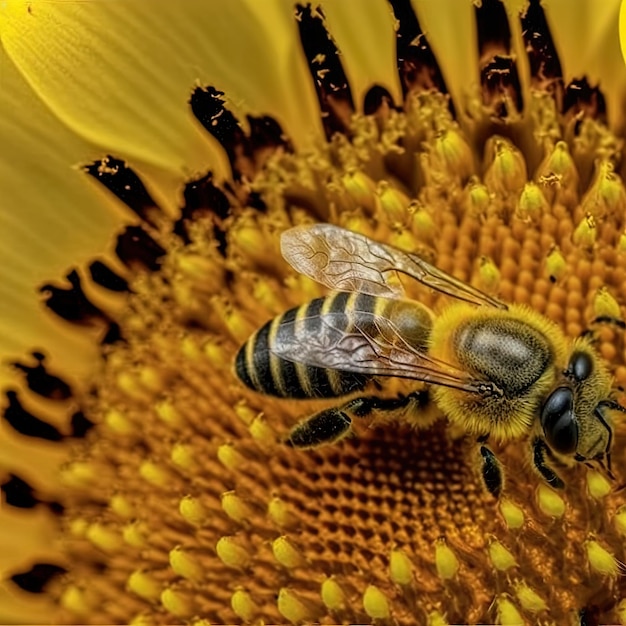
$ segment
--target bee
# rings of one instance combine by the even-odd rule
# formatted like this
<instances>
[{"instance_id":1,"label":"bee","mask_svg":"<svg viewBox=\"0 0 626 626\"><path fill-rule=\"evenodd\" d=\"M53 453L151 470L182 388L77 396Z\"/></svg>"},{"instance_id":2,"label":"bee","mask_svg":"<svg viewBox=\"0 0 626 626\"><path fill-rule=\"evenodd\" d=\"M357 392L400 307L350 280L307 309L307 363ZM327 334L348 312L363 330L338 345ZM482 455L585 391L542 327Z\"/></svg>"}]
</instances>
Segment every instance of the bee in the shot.
<instances>
[{"instance_id":1,"label":"bee","mask_svg":"<svg viewBox=\"0 0 626 626\"><path fill-rule=\"evenodd\" d=\"M553 322L526 305L506 304L436 268L418 256L334 225L316 224L291 228L281 235L282 256L294 269L335 291L328 296L316 299L279 315L259 329L240 349L235 360L236 375L246 386L260 393L283 398L339 398L339 404L306 417L292 428L285 443L297 448L310 448L336 442L350 433L353 420L369 416L374 412L417 411L423 403L422 390L387 399L363 391L389 376L424 382L437 408L452 423L474 438L484 488L496 498L502 493L504 478L502 466L488 443L490 438L500 443L526 439L531 461L539 476L554 488L563 489L564 483L554 466L582 463L602 468L611 478L610 453L613 435L611 411L625 411L612 397L613 377L587 336L571 339ZM454 299L437 314L420 302L407 298L399 276L405 276Z\"/></svg>"}]
</instances>

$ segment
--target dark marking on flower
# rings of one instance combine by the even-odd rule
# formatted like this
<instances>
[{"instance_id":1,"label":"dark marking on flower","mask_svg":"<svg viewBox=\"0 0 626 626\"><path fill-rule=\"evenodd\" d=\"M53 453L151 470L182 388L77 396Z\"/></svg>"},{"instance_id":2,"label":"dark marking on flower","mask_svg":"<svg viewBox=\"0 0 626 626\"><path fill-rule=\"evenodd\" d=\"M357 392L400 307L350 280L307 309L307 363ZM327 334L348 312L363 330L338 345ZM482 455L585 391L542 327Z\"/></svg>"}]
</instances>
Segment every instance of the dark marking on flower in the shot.
<instances>
[{"instance_id":1,"label":"dark marking on flower","mask_svg":"<svg viewBox=\"0 0 626 626\"><path fill-rule=\"evenodd\" d=\"M213 183L213 174L210 172L205 175L186 184L183 195L184 201L180 217L174 224L173 232L179 236L187 244L191 242L188 231L188 223L200 217L208 215L214 218L215 224L214 229L223 235L223 231L217 225L231 215L231 205L225 192ZM220 251L224 256L226 252L225 242L220 243L219 236L216 237Z\"/></svg>"},{"instance_id":2,"label":"dark marking on flower","mask_svg":"<svg viewBox=\"0 0 626 626\"><path fill-rule=\"evenodd\" d=\"M64 438L62 433L54 426L32 414L23 407L15 390L9 390L4 393L8 401L8 405L3 412L3 417L6 423L10 425L16 432L26 436L56 442L60 441Z\"/></svg>"},{"instance_id":3,"label":"dark marking on flower","mask_svg":"<svg viewBox=\"0 0 626 626\"><path fill-rule=\"evenodd\" d=\"M7 477L0 485L0 490L4 495L4 504L18 508L27 509L31 509L41 504L49 507L52 512L59 515L64 511L64 506L57 502L41 500L36 494L32 486L27 482L13 473L9 473Z\"/></svg>"},{"instance_id":4,"label":"dark marking on flower","mask_svg":"<svg viewBox=\"0 0 626 626\"><path fill-rule=\"evenodd\" d=\"M96 260L89 265L90 276L95 283L111 291L118 292L129 292L130 288L128 282L122 277L117 274L102 261Z\"/></svg>"},{"instance_id":5,"label":"dark marking on flower","mask_svg":"<svg viewBox=\"0 0 626 626\"><path fill-rule=\"evenodd\" d=\"M523 112L523 98L519 76L515 59L511 49L511 32L504 4L498 0L483 0L479 6L474 7L475 12L478 40L479 63L483 105L490 110L492 116L503 119L515 114ZM515 107L515 111L510 110L511 104Z\"/></svg>"},{"instance_id":6,"label":"dark marking on flower","mask_svg":"<svg viewBox=\"0 0 626 626\"><path fill-rule=\"evenodd\" d=\"M141 226L128 226L118 237L116 242L115 253L124 264L131 269L148 270L154 272L160 268L162 258L166 252Z\"/></svg>"},{"instance_id":7,"label":"dark marking on flower","mask_svg":"<svg viewBox=\"0 0 626 626\"><path fill-rule=\"evenodd\" d=\"M309 2L307 5L297 4L295 10L295 17L302 47L308 65L322 113L322 121L327 139L338 132L348 135L352 115L354 111L354 103L349 83L340 58L341 54L326 27L324 13L320 7L313 8Z\"/></svg>"},{"instance_id":8,"label":"dark marking on flower","mask_svg":"<svg viewBox=\"0 0 626 626\"><path fill-rule=\"evenodd\" d=\"M375 115L381 108L386 107L389 109L396 109L391 95L388 90L383 87L378 85L374 85L367 92L364 98L363 107L363 111L365 115Z\"/></svg>"},{"instance_id":9,"label":"dark marking on flower","mask_svg":"<svg viewBox=\"0 0 626 626\"><path fill-rule=\"evenodd\" d=\"M224 92L218 90L212 86L198 87L193 91L189 101L193 114L207 131L220 143L225 150L232 165L235 163L237 147L243 145L245 141L245 134L240 123L231 111L226 108L226 101L224 97Z\"/></svg>"},{"instance_id":10,"label":"dark marking on flower","mask_svg":"<svg viewBox=\"0 0 626 626\"><path fill-rule=\"evenodd\" d=\"M395 16L399 24L396 33L396 47L397 67L404 96L413 91L424 91L434 89L447 95L448 90L444 79L435 56L417 18L410 0L389 0ZM450 100L450 110L454 113L452 105Z\"/></svg>"},{"instance_id":11,"label":"dark marking on flower","mask_svg":"<svg viewBox=\"0 0 626 626\"><path fill-rule=\"evenodd\" d=\"M32 354L37 364L31 365L17 361L11 363L12 366L23 373L27 384L30 390L43 397L54 400L61 401L71 397L72 393L71 387L59 377L48 372L44 364L45 355L37 351L33 351Z\"/></svg>"},{"instance_id":12,"label":"dark marking on flower","mask_svg":"<svg viewBox=\"0 0 626 626\"><path fill-rule=\"evenodd\" d=\"M257 171L261 169L268 154L279 148L288 151L292 150L289 140L278 122L270 116L246 116L250 133L246 133L241 123L227 107L223 92L212 86L198 87L193 91L189 101L193 114L207 131L220 143L226 152L233 171L233 180L253 179Z\"/></svg>"},{"instance_id":13,"label":"dark marking on flower","mask_svg":"<svg viewBox=\"0 0 626 626\"><path fill-rule=\"evenodd\" d=\"M564 85L562 68L544 11L539 0L531 0L526 12L521 18L522 34L529 63L533 86L544 90L551 94L556 102L558 111L562 108Z\"/></svg>"},{"instance_id":14,"label":"dark marking on flower","mask_svg":"<svg viewBox=\"0 0 626 626\"><path fill-rule=\"evenodd\" d=\"M87 434L95 425L92 421L88 419L82 411L77 411L72 416L70 420L71 430L71 436L74 438L84 438Z\"/></svg>"},{"instance_id":15,"label":"dark marking on flower","mask_svg":"<svg viewBox=\"0 0 626 626\"><path fill-rule=\"evenodd\" d=\"M23 590L32 593L41 593L45 591L46 586L50 583L52 579L68 571L59 565L48 563L36 563L28 570L11 576L11 580Z\"/></svg>"},{"instance_id":16,"label":"dark marking on flower","mask_svg":"<svg viewBox=\"0 0 626 626\"><path fill-rule=\"evenodd\" d=\"M571 81L566 87L563 104L563 115L575 116L582 112L586 116L599 121L605 124L607 123L606 106L606 101L602 92L598 86L591 87L586 77Z\"/></svg>"},{"instance_id":17,"label":"dark marking on flower","mask_svg":"<svg viewBox=\"0 0 626 626\"><path fill-rule=\"evenodd\" d=\"M9 505L18 508L30 509L35 507L41 502L35 497L33 488L25 481L15 474L9 473L8 477L0 485L0 490L4 495L4 502Z\"/></svg>"},{"instance_id":18,"label":"dark marking on flower","mask_svg":"<svg viewBox=\"0 0 626 626\"><path fill-rule=\"evenodd\" d=\"M79 325L88 326L95 326L97 322L104 321L107 325L111 321L109 317L89 300L82 289L80 277L76 269L67 274L66 278L70 285L69 288L48 284L41 286L39 291L45 295L45 305L57 315L66 320Z\"/></svg>"},{"instance_id":19,"label":"dark marking on flower","mask_svg":"<svg viewBox=\"0 0 626 626\"><path fill-rule=\"evenodd\" d=\"M107 156L83 167L83 170L102 184L122 202L128 206L140 218L155 227L154 216L160 212L160 208L148 192L140 178L125 162L110 155Z\"/></svg>"}]
</instances>

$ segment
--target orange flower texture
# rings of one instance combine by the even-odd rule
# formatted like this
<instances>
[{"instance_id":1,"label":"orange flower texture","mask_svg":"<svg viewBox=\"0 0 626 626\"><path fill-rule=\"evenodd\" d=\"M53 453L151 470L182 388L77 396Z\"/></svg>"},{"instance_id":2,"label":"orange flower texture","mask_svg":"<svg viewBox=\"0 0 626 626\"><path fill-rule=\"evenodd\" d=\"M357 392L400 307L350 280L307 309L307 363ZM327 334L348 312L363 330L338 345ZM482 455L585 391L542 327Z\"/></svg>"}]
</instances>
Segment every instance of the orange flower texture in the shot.
<instances>
[{"instance_id":1,"label":"orange flower texture","mask_svg":"<svg viewBox=\"0 0 626 626\"><path fill-rule=\"evenodd\" d=\"M6 216L2 332L0 622L76 624L362 624L393 625L498 624L585 625L626 622L626 321L626 204L624 146L626 70L618 45L619 2L574 0L386 0L298 3L285 0L199 3L9 2L0 13L3 73L9 87L0 98Z\"/></svg>"}]
</instances>

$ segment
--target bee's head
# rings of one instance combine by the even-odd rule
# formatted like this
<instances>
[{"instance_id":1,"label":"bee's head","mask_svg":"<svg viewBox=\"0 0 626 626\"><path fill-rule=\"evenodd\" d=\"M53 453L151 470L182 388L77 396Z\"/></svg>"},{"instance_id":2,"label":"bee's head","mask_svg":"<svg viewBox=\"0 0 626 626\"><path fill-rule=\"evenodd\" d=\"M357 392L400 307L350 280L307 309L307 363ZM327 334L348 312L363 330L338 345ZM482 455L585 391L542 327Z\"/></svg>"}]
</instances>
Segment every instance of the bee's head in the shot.
<instances>
[{"instance_id":1,"label":"bee's head","mask_svg":"<svg viewBox=\"0 0 626 626\"><path fill-rule=\"evenodd\" d=\"M586 344L581 344L572 351L562 378L546 399L541 410L540 421L545 440L553 451L564 456L570 456L579 462L596 461L609 463L613 429L608 413L611 409L624 410L621 406L609 399L609 395L612 379L600 357Z\"/></svg>"}]
</instances>

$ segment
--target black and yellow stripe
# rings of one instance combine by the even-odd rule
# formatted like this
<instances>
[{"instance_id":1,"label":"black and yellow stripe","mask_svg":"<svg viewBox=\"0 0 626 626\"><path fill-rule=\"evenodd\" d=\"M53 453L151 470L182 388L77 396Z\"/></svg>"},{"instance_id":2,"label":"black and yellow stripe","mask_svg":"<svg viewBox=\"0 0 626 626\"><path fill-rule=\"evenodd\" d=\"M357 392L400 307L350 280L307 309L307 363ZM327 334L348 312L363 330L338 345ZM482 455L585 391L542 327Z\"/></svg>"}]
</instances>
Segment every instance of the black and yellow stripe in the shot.
<instances>
[{"instance_id":1,"label":"black and yellow stripe","mask_svg":"<svg viewBox=\"0 0 626 626\"><path fill-rule=\"evenodd\" d=\"M290 310L268 322L243 345L236 357L236 372L241 381L247 386L266 395L289 398L329 398L343 396L363 389L369 380L368 376L292 362L276 356L271 350L271 346L281 341L294 338L284 333L292 333L297 337L298 329L302 328L309 332L314 332L321 329L321 315L328 313L343 314L346 318L338 324L344 325L347 331L350 326L350 311L353 309L372 312L381 306L380 299L363 294L340 292L324 298L316 299L307 304Z\"/></svg>"}]
</instances>

